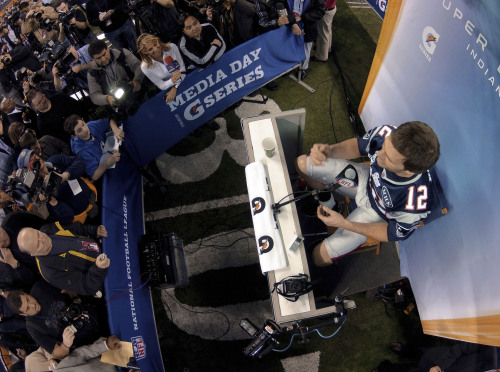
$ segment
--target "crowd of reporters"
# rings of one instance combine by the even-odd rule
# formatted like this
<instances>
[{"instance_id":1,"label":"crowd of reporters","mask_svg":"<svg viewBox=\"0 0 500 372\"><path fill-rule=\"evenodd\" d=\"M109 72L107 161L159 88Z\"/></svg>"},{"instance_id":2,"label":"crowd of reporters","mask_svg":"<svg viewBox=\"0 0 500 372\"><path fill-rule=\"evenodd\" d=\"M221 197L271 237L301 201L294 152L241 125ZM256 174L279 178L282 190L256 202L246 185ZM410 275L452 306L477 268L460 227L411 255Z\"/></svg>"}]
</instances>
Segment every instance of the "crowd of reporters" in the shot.
<instances>
[{"instance_id":1,"label":"crowd of reporters","mask_svg":"<svg viewBox=\"0 0 500 372\"><path fill-rule=\"evenodd\" d=\"M110 136L118 144L125 139L122 125L128 115L133 115L144 101L161 91L165 91L165 102L172 102L186 75L208 67L227 51L267 31L281 27L290 27L290 37L305 37L306 44L314 41L316 24L325 14L324 0L295 1L269 0L82 0L22 1L5 8L0 24L0 216L0 346L9 351L13 361L20 359L11 369L19 365L30 371L62 370L80 347L96 345L99 352L119 346L118 337L112 336L105 342L95 341L109 335L102 297L102 285L111 261L102 252L101 242L109 233L101 224L98 204L101 176L121 159L118 145L104 158L101 150ZM309 59L306 48L306 67Z\"/></svg>"}]
</instances>

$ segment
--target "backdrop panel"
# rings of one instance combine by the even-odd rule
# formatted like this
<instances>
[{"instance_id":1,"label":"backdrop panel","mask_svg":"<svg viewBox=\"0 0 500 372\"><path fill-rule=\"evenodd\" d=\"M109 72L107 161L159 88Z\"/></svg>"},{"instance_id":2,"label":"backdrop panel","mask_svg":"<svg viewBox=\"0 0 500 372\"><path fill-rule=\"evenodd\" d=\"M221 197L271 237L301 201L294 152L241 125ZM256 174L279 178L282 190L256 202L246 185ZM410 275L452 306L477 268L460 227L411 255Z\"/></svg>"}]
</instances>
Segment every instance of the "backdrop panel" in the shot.
<instances>
[{"instance_id":1,"label":"backdrop panel","mask_svg":"<svg viewBox=\"0 0 500 372\"><path fill-rule=\"evenodd\" d=\"M280 27L279 29L268 32L241 45L227 52L215 63L206 69L190 73L180 86L174 102L166 104L164 98L165 92L160 93L143 104L134 116L128 118L126 125L127 140L124 144L139 165L144 165L153 160L163 152L188 135L194 130L214 117L220 112L297 64L305 58L303 42L303 36L295 37L289 27Z\"/></svg>"},{"instance_id":2,"label":"backdrop panel","mask_svg":"<svg viewBox=\"0 0 500 372\"><path fill-rule=\"evenodd\" d=\"M500 287L497 280L500 263L500 251L496 245L500 238L500 213L498 207L496 186L500 181L494 148L500 137L500 84L500 2L492 0L478 2L465 0L419 1L390 0L381 37L386 42L373 66L365 92L360 114L367 130L381 124L399 124L411 120L421 120L431 125L440 138L442 155L436 169L449 205L448 215L418 229L410 239L401 243L401 268L403 275L409 276L416 298L425 333L500 346ZM392 20L393 27L385 27L385 21Z\"/></svg>"}]
</instances>

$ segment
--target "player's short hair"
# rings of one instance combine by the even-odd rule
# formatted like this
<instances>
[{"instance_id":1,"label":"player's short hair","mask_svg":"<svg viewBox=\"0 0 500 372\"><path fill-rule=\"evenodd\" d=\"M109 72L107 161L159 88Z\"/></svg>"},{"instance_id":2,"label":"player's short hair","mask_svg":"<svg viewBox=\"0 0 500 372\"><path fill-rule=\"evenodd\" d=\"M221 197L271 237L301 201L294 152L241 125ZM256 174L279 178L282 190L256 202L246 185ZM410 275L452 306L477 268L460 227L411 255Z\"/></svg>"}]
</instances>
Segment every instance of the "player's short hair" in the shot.
<instances>
[{"instance_id":1,"label":"player's short hair","mask_svg":"<svg viewBox=\"0 0 500 372\"><path fill-rule=\"evenodd\" d=\"M70 134L73 135L75 135L74 129L76 125L77 125L79 121L85 121L79 115L73 114L72 114L65 119L64 124L64 130Z\"/></svg>"},{"instance_id":2,"label":"player's short hair","mask_svg":"<svg viewBox=\"0 0 500 372\"><path fill-rule=\"evenodd\" d=\"M422 173L431 168L437 161L440 155L440 144L437 136L430 126L420 121L411 121L403 124L393 131L390 136L392 144L396 150L406 158L404 162L405 169L414 173Z\"/></svg>"},{"instance_id":3,"label":"player's short hair","mask_svg":"<svg viewBox=\"0 0 500 372\"><path fill-rule=\"evenodd\" d=\"M16 121L11 124L8 129L8 134L9 138L14 145L18 145L19 141L22 136L26 131L26 128L24 124L18 121Z\"/></svg>"},{"instance_id":4,"label":"player's short hair","mask_svg":"<svg viewBox=\"0 0 500 372\"><path fill-rule=\"evenodd\" d=\"M24 293L18 290L12 290L14 291L10 291L8 295L6 300L9 307L11 311L15 313L20 314L20 309L22 305L21 295Z\"/></svg>"},{"instance_id":5,"label":"player's short hair","mask_svg":"<svg viewBox=\"0 0 500 372\"><path fill-rule=\"evenodd\" d=\"M89 45L88 51L89 55L93 58L96 55L100 54L103 50L107 48L107 46L104 40L96 40Z\"/></svg>"},{"instance_id":6,"label":"player's short hair","mask_svg":"<svg viewBox=\"0 0 500 372\"><path fill-rule=\"evenodd\" d=\"M58 7L63 3L67 3L67 0L53 0L51 3L51 7L52 7L57 10L57 6Z\"/></svg>"},{"instance_id":7,"label":"player's short hair","mask_svg":"<svg viewBox=\"0 0 500 372\"><path fill-rule=\"evenodd\" d=\"M19 146L23 149L30 149L37 143L37 139L36 135L32 132L30 131L26 131L19 139Z\"/></svg>"}]
</instances>

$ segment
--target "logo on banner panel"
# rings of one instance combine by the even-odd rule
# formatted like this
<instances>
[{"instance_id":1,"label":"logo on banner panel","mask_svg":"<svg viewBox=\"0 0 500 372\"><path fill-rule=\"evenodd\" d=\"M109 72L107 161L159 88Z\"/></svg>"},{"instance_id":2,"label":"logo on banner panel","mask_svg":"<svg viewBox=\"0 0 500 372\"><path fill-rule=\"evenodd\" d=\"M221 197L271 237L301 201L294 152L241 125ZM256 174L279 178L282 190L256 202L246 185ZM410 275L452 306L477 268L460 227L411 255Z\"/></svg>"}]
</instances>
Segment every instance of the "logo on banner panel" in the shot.
<instances>
[{"instance_id":1,"label":"logo on banner panel","mask_svg":"<svg viewBox=\"0 0 500 372\"><path fill-rule=\"evenodd\" d=\"M387 4L387 1L385 0L377 0L378 5L381 11L385 12Z\"/></svg>"},{"instance_id":2,"label":"logo on banner panel","mask_svg":"<svg viewBox=\"0 0 500 372\"><path fill-rule=\"evenodd\" d=\"M132 345L136 361L142 359L146 357L146 346L144 340L142 336L136 336L131 338Z\"/></svg>"},{"instance_id":3,"label":"logo on banner panel","mask_svg":"<svg viewBox=\"0 0 500 372\"><path fill-rule=\"evenodd\" d=\"M273 249L274 245L274 243L273 239L269 236L264 235L258 239L258 243L260 250L260 254L268 253L269 252Z\"/></svg>"},{"instance_id":4,"label":"logo on banner panel","mask_svg":"<svg viewBox=\"0 0 500 372\"><path fill-rule=\"evenodd\" d=\"M431 26L427 26L423 29L422 36L422 43L418 45L420 49L426 58L430 63L431 57L434 53L436 48L439 41L440 36L435 29Z\"/></svg>"},{"instance_id":5,"label":"logo on banner panel","mask_svg":"<svg viewBox=\"0 0 500 372\"><path fill-rule=\"evenodd\" d=\"M260 213L265 209L266 205L265 200L261 197L257 197L253 199L251 203L253 213L254 217L255 215Z\"/></svg>"}]
</instances>

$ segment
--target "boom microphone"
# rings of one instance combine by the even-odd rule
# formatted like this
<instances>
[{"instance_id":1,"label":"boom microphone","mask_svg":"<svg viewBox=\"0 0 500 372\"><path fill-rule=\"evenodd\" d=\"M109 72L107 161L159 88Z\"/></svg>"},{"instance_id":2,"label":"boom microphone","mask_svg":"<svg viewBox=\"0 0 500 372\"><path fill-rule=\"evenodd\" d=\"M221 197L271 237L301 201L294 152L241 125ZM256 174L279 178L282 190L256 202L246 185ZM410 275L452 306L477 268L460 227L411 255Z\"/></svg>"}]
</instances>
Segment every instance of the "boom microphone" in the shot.
<instances>
[{"instance_id":1,"label":"boom microphone","mask_svg":"<svg viewBox=\"0 0 500 372\"><path fill-rule=\"evenodd\" d=\"M164 60L165 64L166 64L167 70L170 73L172 73L178 70L180 67L179 63L170 56L166 56Z\"/></svg>"},{"instance_id":2,"label":"boom microphone","mask_svg":"<svg viewBox=\"0 0 500 372\"><path fill-rule=\"evenodd\" d=\"M277 3L276 6L277 12L279 17L286 17L288 16L287 11L284 7L282 3Z\"/></svg>"}]
</instances>

